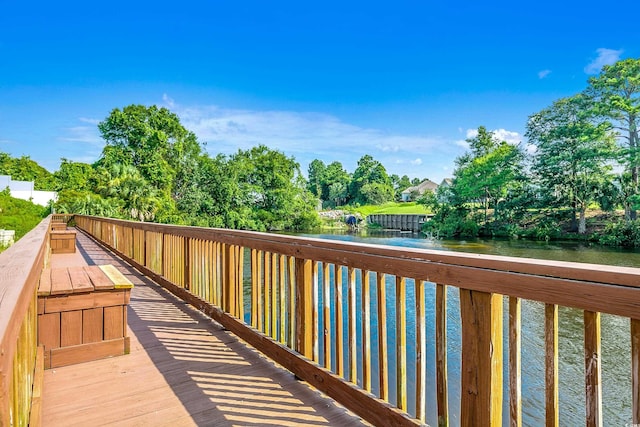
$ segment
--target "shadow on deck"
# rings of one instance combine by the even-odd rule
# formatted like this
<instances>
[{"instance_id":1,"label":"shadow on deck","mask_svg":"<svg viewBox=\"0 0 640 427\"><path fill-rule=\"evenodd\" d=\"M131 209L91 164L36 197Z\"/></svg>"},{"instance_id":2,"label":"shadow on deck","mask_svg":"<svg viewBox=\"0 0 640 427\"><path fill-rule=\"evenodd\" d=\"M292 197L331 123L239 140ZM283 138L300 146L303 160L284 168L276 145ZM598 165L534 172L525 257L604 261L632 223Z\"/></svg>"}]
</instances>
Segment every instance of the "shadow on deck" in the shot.
<instances>
[{"instance_id":1,"label":"shadow on deck","mask_svg":"<svg viewBox=\"0 0 640 427\"><path fill-rule=\"evenodd\" d=\"M134 283L128 314L129 334L131 338L131 354L45 371L42 419L45 426L99 425L213 425L217 426L260 425L294 426L363 425L363 421L304 383L296 380L290 372L277 366L216 323L172 295L78 231L78 253L66 255L53 255L52 266L87 264L113 264Z\"/></svg>"}]
</instances>

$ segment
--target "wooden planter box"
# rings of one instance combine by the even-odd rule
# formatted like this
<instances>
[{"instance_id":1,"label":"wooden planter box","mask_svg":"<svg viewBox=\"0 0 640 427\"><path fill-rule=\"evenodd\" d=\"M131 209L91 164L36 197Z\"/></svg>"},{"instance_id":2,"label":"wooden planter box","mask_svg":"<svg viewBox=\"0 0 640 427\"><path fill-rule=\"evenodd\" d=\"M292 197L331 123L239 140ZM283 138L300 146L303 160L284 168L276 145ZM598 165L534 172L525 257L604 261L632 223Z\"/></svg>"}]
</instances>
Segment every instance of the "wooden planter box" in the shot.
<instances>
[{"instance_id":1,"label":"wooden planter box","mask_svg":"<svg viewBox=\"0 0 640 427\"><path fill-rule=\"evenodd\" d=\"M45 368L52 368L129 353L129 338L127 334L127 306L129 302L132 283L127 279L112 265L43 269L38 292L38 344L44 347Z\"/></svg>"},{"instance_id":2,"label":"wooden planter box","mask_svg":"<svg viewBox=\"0 0 640 427\"><path fill-rule=\"evenodd\" d=\"M66 230L67 228L67 224L62 222L52 222L51 225L51 230L54 231Z\"/></svg>"},{"instance_id":3,"label":"wooden planter box","mask_svg":"<svg viewBox=\"0 0 640 427\"><path fill-rule=\"evenodd\" d=\"M76 241L76 231L66 229L66 224L64 230L54 230L50 232L50 242L51 254L74 253L76 250L75 239Z\"/></svg>"}]
</instances>

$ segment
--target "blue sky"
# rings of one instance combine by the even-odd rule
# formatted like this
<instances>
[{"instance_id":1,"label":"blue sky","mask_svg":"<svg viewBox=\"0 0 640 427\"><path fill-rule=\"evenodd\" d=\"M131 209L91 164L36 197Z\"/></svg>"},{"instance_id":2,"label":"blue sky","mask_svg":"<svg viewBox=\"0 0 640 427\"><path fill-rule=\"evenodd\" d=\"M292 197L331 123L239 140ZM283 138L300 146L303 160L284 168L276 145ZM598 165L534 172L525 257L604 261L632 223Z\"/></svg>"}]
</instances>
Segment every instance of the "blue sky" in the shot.
<instances>
[{"instance_id":1,"label":"blue sky","mask_svg":"<svg viewBox=\"0 0 640 427\"><path fill-rule=\"evenodd\" d=\"M359 158L368 153L384 164L389 173L438 181L452 174L455 158L464 152L464 139L481 124L512 142L522 141L527 117L562 97L584 90L588 76L618 59L640 56L640 32L636 24L640 2L623 0L614 7L586 1L490 2L397 1L393 2L194 1L26 2L0 0L0 150L15 156L28 155L53 172L63 158L90 163L98 159L104 145L95 126L113 109L135 104L166 106L179 115L184 126L195 132L211 154L228 154L262 143L296 158L305 173L311 160L339 161L352 173Z\"/></svg>"}]
</instances>

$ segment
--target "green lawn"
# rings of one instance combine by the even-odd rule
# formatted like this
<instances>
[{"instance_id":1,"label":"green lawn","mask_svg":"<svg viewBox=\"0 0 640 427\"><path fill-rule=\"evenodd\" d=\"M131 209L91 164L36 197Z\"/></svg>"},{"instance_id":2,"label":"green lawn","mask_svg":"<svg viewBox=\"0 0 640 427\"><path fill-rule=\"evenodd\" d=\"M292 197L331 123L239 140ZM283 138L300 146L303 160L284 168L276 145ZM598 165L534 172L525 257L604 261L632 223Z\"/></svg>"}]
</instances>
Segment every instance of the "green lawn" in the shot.
<instances>
[{"instance_id":1,"label":"green lawn","mask_svg":"<svg viewBox=\"0 0 640 427\"><path fill-rule=\"evenodd\" d=\"M344 208L347 210L360 213L364 217L373 214L419 214L432 213L428 210L425 207L414 202L390 202L382 205L367 205L354 208Z\"/></svg>"}]
</instances>

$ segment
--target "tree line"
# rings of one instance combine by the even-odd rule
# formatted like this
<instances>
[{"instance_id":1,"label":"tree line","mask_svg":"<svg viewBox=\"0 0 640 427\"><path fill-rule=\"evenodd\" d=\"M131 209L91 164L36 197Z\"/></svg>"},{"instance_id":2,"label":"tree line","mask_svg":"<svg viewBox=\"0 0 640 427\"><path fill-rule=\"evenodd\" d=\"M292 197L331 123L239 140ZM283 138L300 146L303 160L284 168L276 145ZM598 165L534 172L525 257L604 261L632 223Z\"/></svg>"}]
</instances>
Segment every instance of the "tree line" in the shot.
<instances>
[{"instance_id":1,"label":"tree line","mask_svg":"<svg viewBox=\"0 0 640 427\"><path fill-rule=\"evenodd\" d=\"M193 133L182 126L177 115L165 108L131 105L121 109L116 108L97 127L106 144L99 159L91 165L63 159L59 170L52 174L27 157L15 158L0 152L0 173L12 175L13 179L34 180L37 189L58 191L59 198L55 208L59 211L180 224L259 230L309 230L319 225L317 209L351 205L378 204L399 199L403 190L422 181L388 174L384 166L368 154L361 157L354 172L349 174L338 160L327 164L317 159L310 163L306 180L295 159L263 145L229 155L210 156ZM587 232L587 210L594 207L606 212L623 209L624 221L606 220L607 228L602 234L604 243L640 245L640 228L637 224L637 211L640 207L640 142L637 129L640 110L640 59L627 59L604 67L599 74L591 78L582 92L556 101L528 118L525 144L514 145L497 139L495 134L480 125L475 136L468 139L469 150L457 159L451 185L441 187L436 195L428 193L419 201L436 213L427 231L449 236L499 235L553 238L567 231L583 234Z\"/></svg>"},{"instance_id":2,"label":"tree line","mask_svg":"<svg viewBox=\"0 0 640 427\"><path fill-rule=\"evenodd\" d=\"M640 226L637 222L637 211L640 207L639 180L640 166L638 124L640 109L640 59L627 59L604 67L598 75L590 78L586 88L580 93L558 100L528 118L526 129L527 145L511 145L497 139L494 134L480 126L475 137L468 139L469 150L457 159L451 187L440 189L440 194L426 197L422 202L432 207L437 215L429 225L431 230L446 235L514 235L553 238L567 231L583 235L587 233L587 210L593 207L610 213L617 209L624 210L624 221L607 220L599 239L604 243L640 246Z\"/></svg>"}]
</instances>

